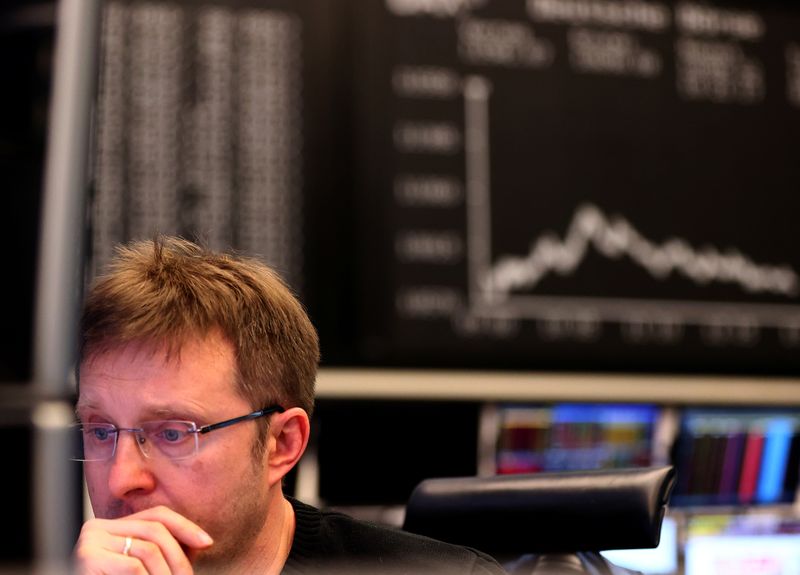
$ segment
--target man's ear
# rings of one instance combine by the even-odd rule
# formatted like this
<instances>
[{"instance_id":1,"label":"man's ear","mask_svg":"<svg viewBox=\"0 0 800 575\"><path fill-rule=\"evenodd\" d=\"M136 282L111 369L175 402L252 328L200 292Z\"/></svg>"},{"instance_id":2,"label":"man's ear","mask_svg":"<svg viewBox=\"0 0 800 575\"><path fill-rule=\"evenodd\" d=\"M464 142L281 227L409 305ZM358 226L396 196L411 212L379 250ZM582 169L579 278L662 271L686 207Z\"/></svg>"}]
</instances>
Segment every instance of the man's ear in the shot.
<instances>
[{"instance_id":1,"label":"man's ear","mask_svg":"<svg viewBox=\"0 0 800 575\"><path fill-rule=\"evenodd\" d=\"M308 415L304 409L297 407L287 409L281 413L274 414L270 420L267 460L269 486L271 487L282 479L296 464L304 452L308 443L310 434L310 423Z\"/></svg>"}]
</instances>

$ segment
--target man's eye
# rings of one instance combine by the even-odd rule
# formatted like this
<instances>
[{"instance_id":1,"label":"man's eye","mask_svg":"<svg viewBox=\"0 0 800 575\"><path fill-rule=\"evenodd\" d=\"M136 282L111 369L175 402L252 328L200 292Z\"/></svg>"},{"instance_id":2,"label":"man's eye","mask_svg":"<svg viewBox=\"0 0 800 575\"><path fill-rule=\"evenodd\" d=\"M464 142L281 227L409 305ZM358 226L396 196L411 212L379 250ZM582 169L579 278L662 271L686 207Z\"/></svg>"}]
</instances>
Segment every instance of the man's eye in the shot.
<instances>
[{"instance_id":1,"label":"man's eye","mask_svg":"<svg viewBox=\"0 0 800 575\"><path fill-rule=\"evenodd\" d=\"M82 427L84 436L86 441L100 442L104 442L109 440L113 432L114 434L114 428L105 426L89 425L85 425Z\"/></svg>"},{"instance_id":2,"label":"man's eye","mask_svg":"<svg viewBox=\"0 0 800 575\"><path fill-rule=\"evenodd\" d=\"M178 429L172 428L163 428L157 435L162 439L168 442L177 442L183 439L186 433Z\"/></svg>"}]
</instances>

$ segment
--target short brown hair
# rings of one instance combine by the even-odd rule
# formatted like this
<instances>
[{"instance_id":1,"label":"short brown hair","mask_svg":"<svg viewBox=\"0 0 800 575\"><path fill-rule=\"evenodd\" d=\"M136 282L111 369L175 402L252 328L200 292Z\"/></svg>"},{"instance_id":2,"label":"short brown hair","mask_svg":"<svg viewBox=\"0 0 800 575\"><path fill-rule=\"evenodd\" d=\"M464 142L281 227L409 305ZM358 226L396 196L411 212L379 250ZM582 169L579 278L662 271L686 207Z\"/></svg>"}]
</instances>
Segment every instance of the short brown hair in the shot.
<instances>
[{"instance_id":1,"label":"short brown hair","mask_svg":"<svg viewBox=\"0 0 800 575\"><path fill-rule=\"evenodd\" d=\"M186 342L218 330L233 344L237 360L239 392L256 410L276 402L285 408L301 407L311 414L313 410L315 377L319 361L318 336L302 305L276 273L259 260L235 254L216 252L181 238L160 236L153 240L134 242L120 247L106 274L98 278L87 296L81 319L80 360L132 343L166 346L168 353L178 352Z\"/></svg>"}]
</instances>

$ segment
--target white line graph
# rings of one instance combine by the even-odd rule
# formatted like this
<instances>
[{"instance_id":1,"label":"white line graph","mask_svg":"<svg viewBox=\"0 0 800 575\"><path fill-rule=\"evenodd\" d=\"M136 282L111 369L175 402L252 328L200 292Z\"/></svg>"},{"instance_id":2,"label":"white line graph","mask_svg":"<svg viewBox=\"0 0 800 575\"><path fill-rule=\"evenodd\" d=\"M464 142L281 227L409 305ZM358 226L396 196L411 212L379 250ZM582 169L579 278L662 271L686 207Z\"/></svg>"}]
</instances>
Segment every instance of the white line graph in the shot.
<instances>
[{"instance_id":1,"label":"white line graph","mask_svg":"<svg viewBox=\"0 0 800 575\"><path fill-rule=\"evenodd\" d=\"M619 216L608 217L595 205L587 204L578 208L563 239L551 233L542 234L533 244L528 254L521 256L507 256L500 258L484 279L482 289L496 297L505 297L514 289L532 289L548 274L568 275L573 273L585 258L591 246L609 259L629 258L659 280L663 280L675 273L686 277L700 286L715 282L736 284L749 293L767 293L791 297L798 295L799 277L789 265L759 264L733 248L723 252L712 246L695 248L681 238L672 238L659 245L646 238L625 219Z\"/></svg>"},{"instance_id":2,"label":"white line graph","mask_svg":"<svg viewBox=\"0 0 800 575\"><path fill-rule=\"evenodd\" d=\"M592 297L550 296L536 294L534 289L548 275L573 275L592 249L612 260L626 258L640 266L659 282L677 274L700 286L718 283L737 285L745 293L796 298L800 292L800 275L788 264L760 263L735 248L720 249L711 245L696 246L678 236L659 243L649 238L624 217L617 215L606 215L599 206L589 203L578 206L562 238L551 230L534 238L527 253L494 257L492 252L489 99L493 87L486 78L471 75L464 80L465 121L464 140L466 167L468 298L469 313L475 316L517 318L547 317L553 313L588 313L593 317L610 321L627 321L636 316L669 318L673 321L710 325L740 321L759 325L796 328L800 323L800 307L793 300L784 304Z\"/></svg>"}]
</instances>

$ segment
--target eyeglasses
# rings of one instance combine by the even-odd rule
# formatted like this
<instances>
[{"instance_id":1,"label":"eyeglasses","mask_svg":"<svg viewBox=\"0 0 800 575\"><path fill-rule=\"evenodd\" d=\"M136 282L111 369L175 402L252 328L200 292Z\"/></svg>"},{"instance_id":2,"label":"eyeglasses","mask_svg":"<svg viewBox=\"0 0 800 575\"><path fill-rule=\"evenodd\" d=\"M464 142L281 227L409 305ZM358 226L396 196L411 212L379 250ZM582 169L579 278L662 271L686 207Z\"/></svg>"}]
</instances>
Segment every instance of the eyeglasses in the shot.
<instances>
[{"instance_id":1,"label":"eyeglasses","mask_svg":"<svg viewBox=\"0 0 800 575\"><path fill-rule=\"evenodd\" d=\"M149 458L159 454L173 461L193 457L199 450L198 436L239 423L267 416L276 412L280 413L285 410L281 406L273 405L251 413L198 428L195 422L178 420L157 420L145 422L134 428L121 428L109 423L80 423L71 427L73 435L71 446L75 451L70 459L76 461L106 461L114 457L120 432L132 432L143 455Z\"/></svg>"}]
</instances>

